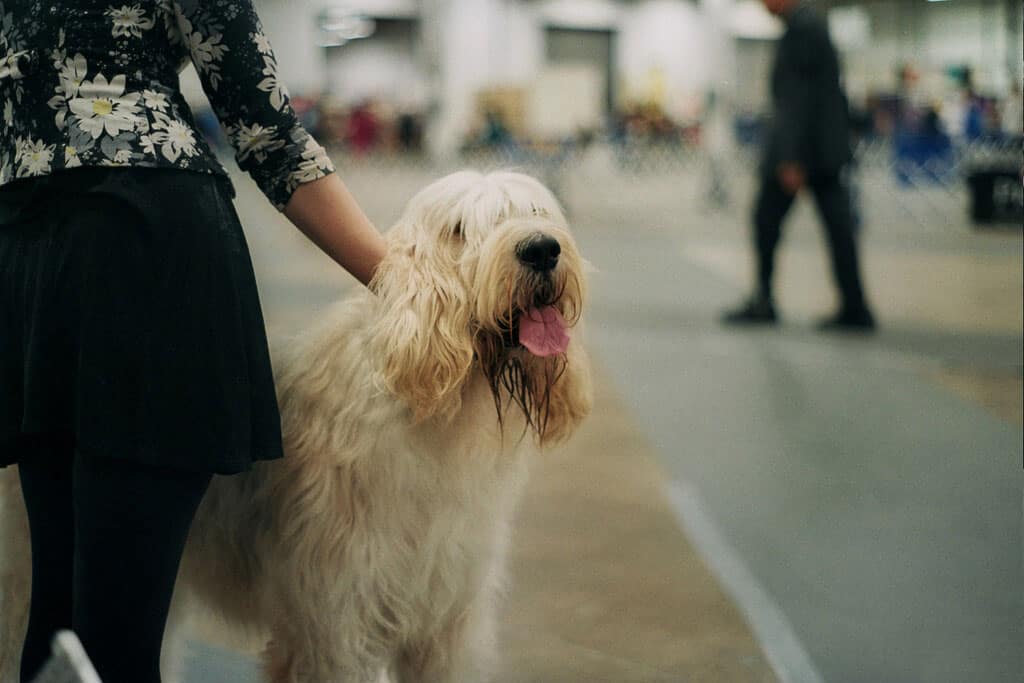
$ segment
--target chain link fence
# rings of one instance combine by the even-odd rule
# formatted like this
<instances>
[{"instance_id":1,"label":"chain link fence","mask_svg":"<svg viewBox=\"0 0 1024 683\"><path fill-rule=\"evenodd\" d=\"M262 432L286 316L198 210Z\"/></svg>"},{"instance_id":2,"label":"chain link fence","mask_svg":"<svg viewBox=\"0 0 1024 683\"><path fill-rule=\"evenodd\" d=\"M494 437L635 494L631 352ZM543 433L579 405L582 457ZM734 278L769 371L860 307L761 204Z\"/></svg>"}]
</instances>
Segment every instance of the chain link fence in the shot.
<instances>
[{"instance_id":1,"label":"chain link fence","mask_svg":"<svg viewBox=\"0 0 1024 683\"><path fill-rule=\"evenodd\" d=\"M740 146L715 156L699 145L676 142L622 142L598 140L585 144L573 142L538 146L510 145L478 148L441 156L403 154L352 156L339 149L331 153L363 203L380 208L376 214L394 218L405 200L430 181L455 170L473 168L484 171L510 168L534 175L552 189L569 211L605 215L618 220L670 219L686 207L706 214L746 212L756 190L757 152L752 146ZM857 145L851 179L854 202L867 227L882 226L887 230L918 232L966 231L971 229L969 176L978 169L992 167L1017 170L993 188L996 203L1010 208L1009 221L1021 227L1016 215L1024 204L1020 170L1024 162L1024 149L1020 139L954 146L945 154L916 161L899 156L889 140L872 140Z\"/></svg>"}]
</instances>

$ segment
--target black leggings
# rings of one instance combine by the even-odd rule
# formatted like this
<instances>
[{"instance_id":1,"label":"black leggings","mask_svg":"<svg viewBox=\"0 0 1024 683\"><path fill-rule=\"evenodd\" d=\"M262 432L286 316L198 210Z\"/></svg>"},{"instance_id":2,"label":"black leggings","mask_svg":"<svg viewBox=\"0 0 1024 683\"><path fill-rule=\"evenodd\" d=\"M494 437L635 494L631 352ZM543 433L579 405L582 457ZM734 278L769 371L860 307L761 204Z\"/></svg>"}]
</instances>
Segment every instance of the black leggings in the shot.
<instances>
[{"instance_id":1,"label":"black leggings","mask_svg":"<svg viewBox=\"0 0 1024 683\"><path fill-rule=\"evenodd\" d=\"M29 519L32 551L32 586L30 618L22 656L21 682L29 682L48 657L50 641L57 630L69 628L77 633L104 683L158 683L160 649L176 575L192 520L212 475L152 467L109 458L90 458L79 454L65 439L44 439L22 459L18 469Z\"/></svg>"}]
</instances>

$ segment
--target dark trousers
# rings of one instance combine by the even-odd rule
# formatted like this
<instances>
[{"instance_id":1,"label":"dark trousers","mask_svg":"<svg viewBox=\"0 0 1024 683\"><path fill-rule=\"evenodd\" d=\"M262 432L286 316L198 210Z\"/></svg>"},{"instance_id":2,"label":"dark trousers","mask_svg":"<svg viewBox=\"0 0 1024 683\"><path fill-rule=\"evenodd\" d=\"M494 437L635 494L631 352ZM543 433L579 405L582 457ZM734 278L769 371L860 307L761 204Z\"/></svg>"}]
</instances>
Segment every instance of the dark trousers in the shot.
<instances>
[{"instance_id":1,"label":"dark trousers","mask_svg":"<svg viewBox=\"0 0 1024 683\"><path fill-rule=\"evenodd\" d=\"M853 218L850 193L838 173L808 176L807 185L813 195L826 232L834 278L840 292L843 311L856 312L866 310L866 305L860 275L857 250L853 234ZM758 282L762 296L771 297L776 249L780 240L783 221L796 197L783 189L774 175L768 175L763 178L754 213L754 229L755 245L758 257Z\"/></svg>"},{"instance_id":2,"label":"dark trousers","mask_svg":"<svg viewBox=\"0 0 1024 683\"><path fill-rule=\"evenodd\" d=\"M32 553L32 586L29 625L22 656L21 682L30 681L49 655L50 642L57 629L72 629L77 633L104 683L160 683L159 658L163 634L180 559L194 514L211 480L210 474L156 468L110 458L89 458L75 452L69 438L39 438L18 466L29 521Z\"/></svg>"}]
</instances>

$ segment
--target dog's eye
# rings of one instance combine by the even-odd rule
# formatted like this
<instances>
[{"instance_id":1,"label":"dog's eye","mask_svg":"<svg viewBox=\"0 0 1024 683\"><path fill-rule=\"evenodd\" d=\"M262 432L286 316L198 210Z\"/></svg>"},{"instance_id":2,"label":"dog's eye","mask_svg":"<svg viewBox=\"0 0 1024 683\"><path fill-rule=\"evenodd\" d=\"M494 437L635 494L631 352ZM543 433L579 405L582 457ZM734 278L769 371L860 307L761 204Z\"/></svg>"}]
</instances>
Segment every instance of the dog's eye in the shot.
<instances>
[{"instance_id":1,"label":"dog's eye","mask_svg":"<svg viewBox=\"0 0 1024 683\"><path fill-rule=\"evenodd\" d=\"M452 228L452 235L456 237L462 237L462 224L459 220Z\"/></svg>"}]
</instances>

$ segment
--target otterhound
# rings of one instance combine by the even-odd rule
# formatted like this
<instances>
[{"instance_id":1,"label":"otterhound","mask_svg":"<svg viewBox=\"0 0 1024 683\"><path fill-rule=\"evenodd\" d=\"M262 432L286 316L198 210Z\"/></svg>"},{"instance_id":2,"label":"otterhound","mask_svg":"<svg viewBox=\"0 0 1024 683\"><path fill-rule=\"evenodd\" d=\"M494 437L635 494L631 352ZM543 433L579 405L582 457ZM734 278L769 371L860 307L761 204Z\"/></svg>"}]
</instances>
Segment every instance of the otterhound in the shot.
<instances>
[{"instance_id":1,"label":"otterhound","mask_svg":"<svg viewBox=\"0 0 1024 683\"><path fill-rule=\"evenodd\" d=\"M584 266L556 200L538 181L520 174L460 172L441 179L420 192L388 235L389 251L368 290L341 303L311 330L289 344L275 366L287 458L257 465L247 474L216 478L196 518L182 565L175 611L180 618L185 598L196 597L235 624L269 634L264 665L273 683L372 683L387 671L394 681L468 683L484 680L493 665L495 607L515 503L524 482L530 453L567 438L591 408L590 368L577 331L585 295ZM27 564L23 515L9 467L0 521L9 550L1 559L0 681L13 670L23 624Z\"/></svg>"}]
</instances>

